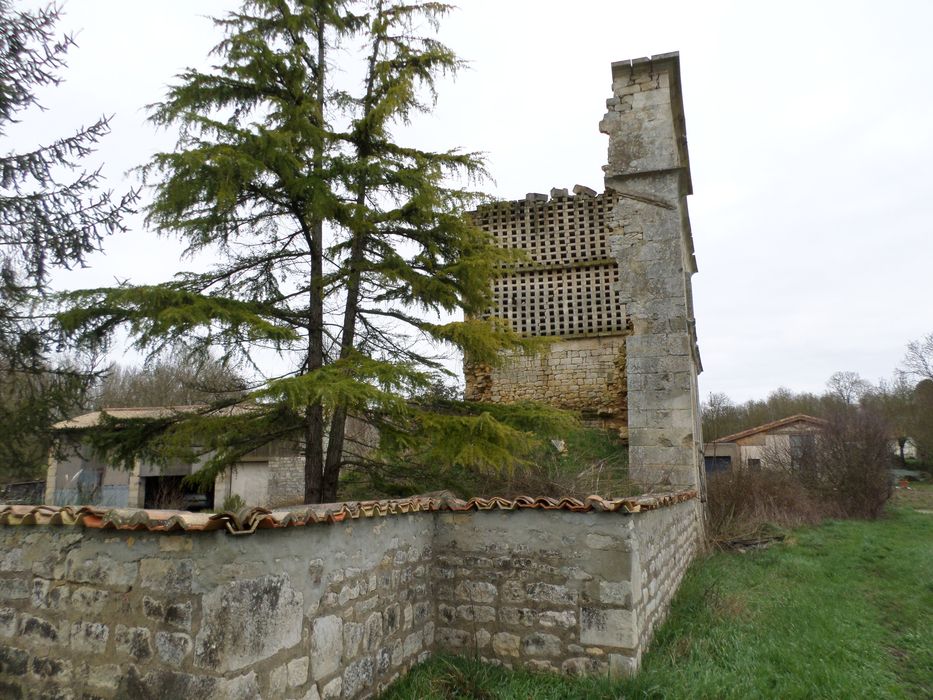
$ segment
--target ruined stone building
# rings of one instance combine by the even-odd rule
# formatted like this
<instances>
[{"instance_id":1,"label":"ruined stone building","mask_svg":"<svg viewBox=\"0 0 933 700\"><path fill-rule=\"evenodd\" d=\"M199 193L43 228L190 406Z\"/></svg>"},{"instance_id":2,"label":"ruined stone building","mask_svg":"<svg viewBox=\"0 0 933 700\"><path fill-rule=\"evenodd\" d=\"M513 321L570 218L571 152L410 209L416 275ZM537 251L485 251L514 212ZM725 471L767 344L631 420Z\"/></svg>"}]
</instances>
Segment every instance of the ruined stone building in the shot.
<instances>
[{"instance_id":1,"label":"ruined stone building","mask_svg":"<svg viewBox=\"0 0 933 700\"><path fill-rule=\"evenodd\" d=\"M469 396L495 400L544 399L628 430L631 475L659 489L631 498L455 498L443 493L399 499L204 513L141 509L153 477L143 462L119 485L78 452L50 469L50 490L70 488L85 470L127 508L0 505L0 697L171 698L305 700L373 698L412 667L436 654L463 654L510 668L616 676L635 672L703 538L696 378L699 367L689 280L696 270L685 198L691 190L676 53L613 64L613 95L601 127L610 139L604 194L578 188L483 209L478 221L504 245L523 248L529 256L496 283L497 310L523 333L561 339L538 358L516 357L502 368L473 367L468 375ZM239 475L274 500L287 489L286 469L267 464L270 482L256 485L257 465L289 454L255 454ZM80 448L81 430L102 417L92 413L60 426Z\"/></svg>"},{"instance_id":2,"label":"ruined stone building","mask_svg":"<svg viewBox=\"0 0 933 700\"><path fill-rule=\"evenodd\" d=\"M612 64L613 90L600 129L609 136L609 154L603 194L578 185L571 192L556 188L548 195L530 194L523 200L488 205L476 213L475 220L504 247L521 250L526 257L494 282L495 308L488 313L507 319L515 330L529 336L545 336L559 340L536 356L511 356L502 368L466 364L466 397L472 400L499 401L538 400L582 413L584 419L616 428L629 440L632 477L649 484L693 486L701 481L697 375L701 370L693 310L691 276L697 271L686 199L692 190L677 52Z\"/></svg>"}]
</instances>

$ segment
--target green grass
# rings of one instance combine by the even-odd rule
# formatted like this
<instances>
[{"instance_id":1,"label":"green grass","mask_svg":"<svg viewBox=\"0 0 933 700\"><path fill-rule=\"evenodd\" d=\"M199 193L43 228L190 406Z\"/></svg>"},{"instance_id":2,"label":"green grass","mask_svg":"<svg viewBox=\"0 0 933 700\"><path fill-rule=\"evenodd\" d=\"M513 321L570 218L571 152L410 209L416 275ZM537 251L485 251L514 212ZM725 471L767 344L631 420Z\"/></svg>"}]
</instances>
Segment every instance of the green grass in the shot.
<instances>
[{"instance_id":1,"label":"green grass","mask_svg":"<svg viewBox=\"0 0 933 700\"><path fill-rule=\"evenodd\" d=\"M660 628L638 676L614 682L603 678L580 679L506 670L467 659L438 658L418 668L384 694L383 700L435 698L543 699L664 698L933 698L933 514L920 512L933 501L933 491L923 487L906 498L897 497L887 516L877 521L832 521L820 526L794 530L785 543L750 554L717 553L695 562L675 600L667 623Z\"/></svg>"}]
</instances>

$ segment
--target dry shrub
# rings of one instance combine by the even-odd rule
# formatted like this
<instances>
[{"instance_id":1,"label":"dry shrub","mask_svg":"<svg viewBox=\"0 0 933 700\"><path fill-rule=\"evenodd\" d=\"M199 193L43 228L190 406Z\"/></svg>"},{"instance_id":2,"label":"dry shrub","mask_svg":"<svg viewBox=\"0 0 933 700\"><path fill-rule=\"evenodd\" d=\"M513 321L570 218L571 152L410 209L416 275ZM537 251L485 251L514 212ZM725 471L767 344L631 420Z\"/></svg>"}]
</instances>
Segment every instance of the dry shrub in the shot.
<instances>
[{"instance_id":1,"label":"dry shrub","mask_svg":"<svg viewBox=\"0 0 933 700\"><path fill-rule=\"evenodd\" d=\"M707 481L711 539L716 543L758 537L768 530L769 525L781 528L820 523L823 518L877 518L892 492L890 473L893 458L887 426L878 414L862 408L847 407L829 417L825 425L804 450L769 451L765 459L773 468L757 470L741 467L709 476Z\"/></svg>"},{"instance_id":2,"label":"dry shrub","mask_svg":"<svg viewBox=\"0 0 933 700\"><path fill-rule=\"evenodd\" d=\"M843 517L874 519L880 516L893 491L890 472L894 459L890 446L890 431L880 415L869 410L849 407L831 416L814 445L812 456L801 464L797 471L802 482L808 489L835 505Z\"/></svg>"},{"instance_id":3,"label":"dry shrub","mask_svg":"<svg viewBox=\"0 0 933 700\"><path fill-rule=\"evenodd\" d=\"M736 539L758 537L765 533L769 526L790 527L819 523L823 518L837 515L835 509L806 488L795 475L782 471L739 469L709 475L707 483L709 518L709 535L714 542L723 542Z\"/></svg>"}]
</instances>

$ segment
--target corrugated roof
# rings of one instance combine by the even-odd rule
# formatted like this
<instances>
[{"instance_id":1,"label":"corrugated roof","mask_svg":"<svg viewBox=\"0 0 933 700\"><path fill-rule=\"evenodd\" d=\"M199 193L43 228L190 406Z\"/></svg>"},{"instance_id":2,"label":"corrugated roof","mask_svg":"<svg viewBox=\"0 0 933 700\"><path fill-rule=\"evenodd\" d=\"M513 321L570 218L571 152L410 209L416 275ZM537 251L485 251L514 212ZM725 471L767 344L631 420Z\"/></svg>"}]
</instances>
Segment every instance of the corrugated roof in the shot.
<instances>
[{"instance_id":1,"label":"corrugated roof","mask_svg":"<svg viewBox=\"0 0 933 700\"><path fill-rule=\"evenodd\" d=\"M8 526L31 525L57 525L78 526L98 529L143 530L154 532L186 531L191 532L225 530L233 534L248 534L260 529L271 529L341 522L351 519L370 518L419 512L507 510L532 509L584 512L616 512L627 514L658 509L696 498L698 493L692 489L678 492L614 499L590 496L585 499L519 496L512 499L498 497L461 500L449 494L418 496L405 499L353 502L304 506L295 509L271 511L263 508L248 508L235 513L212 514L165 510L107 509L91 506L71 507L0 505L0 525Z\"/></svg>"},{"instance_id":2,"label":"corrugated roof","mask_svg":"<svg viewBox=\"0 0 933 700\"><path fill-rule=\"evenodd\" d=\"M826 420L804 414L797 414L791 416L741 431L737 433L716 439L711 442L716 443L721 443L732 442L758 433L765 432L789 425L796 422L807 422L822 428L827 424Z\"/></svg>"}]
</instances>

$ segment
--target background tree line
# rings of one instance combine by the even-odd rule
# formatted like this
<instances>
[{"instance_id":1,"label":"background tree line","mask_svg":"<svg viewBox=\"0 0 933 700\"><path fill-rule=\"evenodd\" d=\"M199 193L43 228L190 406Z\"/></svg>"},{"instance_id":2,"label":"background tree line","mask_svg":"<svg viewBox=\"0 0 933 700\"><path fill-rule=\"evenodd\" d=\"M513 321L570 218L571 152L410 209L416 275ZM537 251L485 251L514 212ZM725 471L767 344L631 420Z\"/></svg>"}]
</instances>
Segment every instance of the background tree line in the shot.
<instances>
[{"instance_id":1,"label":"background tree line","mask_svg":"<svg viewBox=\"0 0 933 700\"><path fill-rule=\"evenodd\" d=\"M826 390L819 394L808 392L795 392L783 387L776 389L764 399L753 399L738 404L722 393L710 393L701 406L704 438L707 442L795 414L804 414L829 419L848 408L856 408L873 413L884 420L889 439L897 442L904 463L904 450L909 439L916 445L921 463L933 465L933 333L908 344L905 356L892 379L873 383L852 372L836 372L827 380Z\"/></svg>"}]
</instances>

